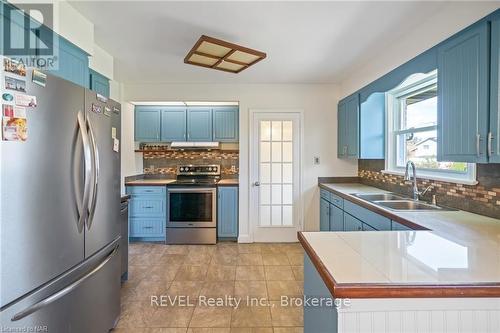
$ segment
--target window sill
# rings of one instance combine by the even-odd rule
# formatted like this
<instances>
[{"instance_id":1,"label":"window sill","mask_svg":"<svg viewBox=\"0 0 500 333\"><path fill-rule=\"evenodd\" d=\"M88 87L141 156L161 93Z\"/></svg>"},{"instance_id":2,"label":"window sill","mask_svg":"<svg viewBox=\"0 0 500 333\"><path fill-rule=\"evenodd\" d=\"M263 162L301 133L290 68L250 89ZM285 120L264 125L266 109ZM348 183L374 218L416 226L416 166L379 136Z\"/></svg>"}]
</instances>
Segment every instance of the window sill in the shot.
<instances>
[{"instance_id":1,"label":"window sill","mask_svg":"<svg viewBox=\"0 0 500 333\"><path fill-rule=\"evenodd\" d=\"M467 185L477 185L479 181L475 180L470 180L450 177L442 176L431 175L420 172L420 175L417 169L417 178L421 178L426 179L446 182ZM403 176L405 175L405 172L393 170L382 170L381 172L384 174L389 174Z\"/></svg>"}]
</instances>

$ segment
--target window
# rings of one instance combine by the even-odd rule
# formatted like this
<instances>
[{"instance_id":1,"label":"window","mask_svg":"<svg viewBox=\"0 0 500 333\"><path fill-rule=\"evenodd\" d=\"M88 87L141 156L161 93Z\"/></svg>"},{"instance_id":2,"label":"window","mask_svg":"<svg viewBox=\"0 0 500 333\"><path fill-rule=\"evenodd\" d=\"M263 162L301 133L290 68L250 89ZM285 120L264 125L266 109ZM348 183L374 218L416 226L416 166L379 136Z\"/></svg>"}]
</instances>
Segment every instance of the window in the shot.
<instances>
[{"instance_id":1,"label":"window","mask_svg":"<svg viewBox=\"0 0 500 333\"><path fill-rule=\"evenodd\" d=\"M437 160L437 75L437 71L426 74L418 74L411 77L393 90L387 93L388 129L388 145L386 163L386 171L399 174L404 172L406 164L409 160L414 162L421 176L431 179L460 182L469 184L475 182L475 164L460 162L445 162Z\"/></svg>"}]
</instances>

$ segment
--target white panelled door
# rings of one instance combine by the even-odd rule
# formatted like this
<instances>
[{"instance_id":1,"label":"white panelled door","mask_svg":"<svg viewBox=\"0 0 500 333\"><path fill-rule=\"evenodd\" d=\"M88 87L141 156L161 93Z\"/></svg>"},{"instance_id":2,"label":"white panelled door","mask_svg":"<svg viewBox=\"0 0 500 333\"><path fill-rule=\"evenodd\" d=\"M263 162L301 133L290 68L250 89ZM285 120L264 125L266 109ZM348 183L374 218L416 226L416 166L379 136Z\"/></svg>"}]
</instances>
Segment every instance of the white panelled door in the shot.
<instances>
[{"instance_id":1,"label":"white panelled door","mask_svg":"<svg viewBox=\"0 0 500 333\"><path fill-rule=\"evenodd\" d=\"M290 242L297 241L296 231L301 230L300 177L300 143L301 137L300 122L301 118L298 112L283 113L261 112L254 112L253 116L251 138L252 155L250 169L251 178L250 213L250 220L253 227L253 238L255 242Z\"/></svg>"}]
</instances>

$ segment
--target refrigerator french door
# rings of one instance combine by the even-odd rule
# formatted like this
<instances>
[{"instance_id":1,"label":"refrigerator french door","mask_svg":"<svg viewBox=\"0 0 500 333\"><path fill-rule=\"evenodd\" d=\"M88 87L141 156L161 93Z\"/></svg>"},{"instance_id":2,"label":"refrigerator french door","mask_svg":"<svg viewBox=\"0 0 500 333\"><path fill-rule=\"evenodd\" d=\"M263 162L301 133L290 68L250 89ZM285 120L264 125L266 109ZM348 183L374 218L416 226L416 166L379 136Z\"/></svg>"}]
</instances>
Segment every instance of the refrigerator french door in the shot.
<instances>
[{"instance_id":1,"label":"refrigerator french door","mask_svg":"<svg viewBox=\"0 0 500 333\"><path fill-rule=\"evenodd\" d=\"M62 79L48 75L45 88L31 82L31 70L26 76L26 93L37 97L38 106L26 110L28 137L25 142L0 142L0 325L5 328L48 326L48 332L106 332L112 327L119 314L120 262L118 248L119 240L119 170L115 169L119 162L119 154L109 149L109 143L104 142L104 130L111 141L111 122L115 122L119 137L119 118L109 116L104 119L90 115L85 101L89 91ZM116 212L118 218L111 220L114 213L104 213L105 205ZM108 229L104 236L98 232ZM109 195L109 199L102 199L103 195ZM100 166L100 175L96 170Z\"/></svg>"},{"instance_id":2,"label":"refrigerator french door","mask_svg":"<svg viewBox=\"0 0 500 333\"><path fill-rule=\"evenodd\" d=\"M89 214L85 240L85 256L88 257L108 244L120 235L120 204L121 200L120 191L120 160L119 147L114 151L114 138L120 138L120 104L97 95L94 91L85 90L85 99L86 120L88 125L90 142L94 155L93 181L90 190Z\"/></svg>"}]
</instances>

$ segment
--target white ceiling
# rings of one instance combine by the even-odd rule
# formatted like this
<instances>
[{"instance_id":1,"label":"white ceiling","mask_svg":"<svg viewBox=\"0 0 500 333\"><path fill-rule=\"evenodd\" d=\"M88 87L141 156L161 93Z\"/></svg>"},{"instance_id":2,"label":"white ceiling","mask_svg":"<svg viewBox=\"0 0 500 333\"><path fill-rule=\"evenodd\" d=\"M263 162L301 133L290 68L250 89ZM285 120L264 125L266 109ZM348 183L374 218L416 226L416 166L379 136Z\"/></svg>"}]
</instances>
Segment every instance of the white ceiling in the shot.
<instances>
[{"instance_id":1,"label":"white ceiling","mask_svg":"<svg viewBox=\"0 0 500 333\"><path fill-rule=\"evenodd\" d=\"M260 2L226 2L114 1L106 2L84 1L71 3L75 8L95 24L95 42L115 57L115 79L127 83L163 82L168 83L338 83L354 68L371 60L371 55L376 54L433 15L447 6L458 4L431 1L417 2ZM184 64L183 59L195 42L203 34L266 52L268 57L254 66L238 74L227 73Z\"/></svg>"}]
</instances>

